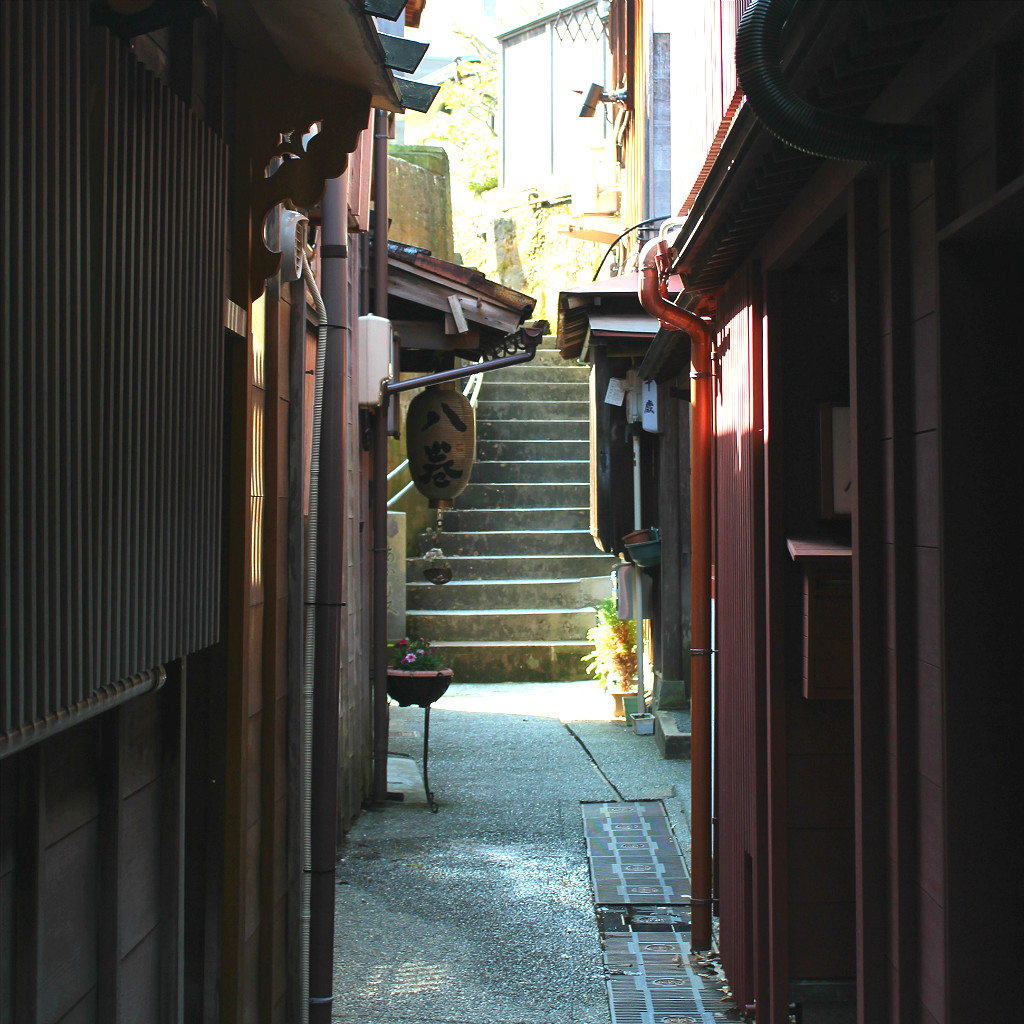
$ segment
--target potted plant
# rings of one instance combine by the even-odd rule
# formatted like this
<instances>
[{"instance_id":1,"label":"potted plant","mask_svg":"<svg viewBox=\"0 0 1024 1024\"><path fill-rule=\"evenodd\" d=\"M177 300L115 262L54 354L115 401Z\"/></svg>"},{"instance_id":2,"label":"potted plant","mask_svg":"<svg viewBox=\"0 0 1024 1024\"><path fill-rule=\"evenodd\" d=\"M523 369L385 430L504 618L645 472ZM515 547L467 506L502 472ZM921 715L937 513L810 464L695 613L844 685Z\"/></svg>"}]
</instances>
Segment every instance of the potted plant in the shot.
<instances>
[{"instance_id":1,"label":"potted plant","mask_svg":"<svg viewBox=\"0 0 1024 1024\"><path fill-rule=\"evenodd\" d=\"M587 637L594 645L593 651L583 657L588 673L597 677L604 688L610 691L615 702L615 713L617 717L625 717L628 698L632 695L635 710L637 688L635 679L637 668L636 624L634 620L619 619L616 599L610 595L596 606L597 624L588 631Z\"/></svg>"},{"instance_id":2,"label":"potted plant","mask_svg":"<svg viewBox=\"0 0 1024 1024\"><path fill-rule=\"evenodd\" d=\"M444 666L442 657L426 638L421 637L415 639L403 638L388 645L387 692L400 706L418 705L425 708L441 697L449 686L453 675L453 669Z\"/></svg>"}]
</instances>

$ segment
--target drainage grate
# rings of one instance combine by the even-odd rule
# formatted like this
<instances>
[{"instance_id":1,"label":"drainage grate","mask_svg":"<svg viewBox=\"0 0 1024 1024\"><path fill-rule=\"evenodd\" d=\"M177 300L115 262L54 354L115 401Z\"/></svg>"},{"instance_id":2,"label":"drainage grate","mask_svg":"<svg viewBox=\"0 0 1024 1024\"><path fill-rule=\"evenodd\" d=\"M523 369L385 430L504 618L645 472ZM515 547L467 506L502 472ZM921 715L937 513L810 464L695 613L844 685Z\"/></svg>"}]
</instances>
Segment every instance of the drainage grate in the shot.
<instances>
[{"instance_id":1,"label":"drainage grate","mask_svg":"<svg viewBox=\"0 0 1024 1024\"><path fill-rule=\"evenodd\" d=\"M616 934L626 934L634 932L658 932L689 931L691 927L689 906L677 904L670 907L647 905L636 907L621 905L603 905L596 908L599 929L603 935Z\"/></svg>"},{"instance_id":2,"label":"drainage grate","mask_svg":"<svg viewBox=\"0 0 1024 1024\"><path fill-rule=\"evenodd\" d=\"M680 976L685 973L690 946L683 934L674 932L643 934L634 933L605 935L603 957L606 968L633 971L639 970L648 975Z\"/></svg>"},{"instance_id":3,"label":"drainage grate","mask_svg":"<svg viewBox=\"0 0 1024 1024\"><path fill-rule=\"evenodd\" d=\"M723 1010L711 1011L706 1008L706 991L702 981L692 968L689 961L690 945L684 936L674 932L604 935L604 962L608 977L606 981L613 1024L715 1024L727 1018Z\"/></svg>"},{"instance_id":4,"label":"drainage grate","mask_svg":"<svg viewBox=\"0 0 1024 1024\"><path fill-rule=\"evenodd\" d=\"M592 886L597 904L615 904L668 906L688 903L690 890L688 877L661 801L634 801L618 803L582 804L584 831L587 841Z\"/></svg>"},{"instance_id":5,"label":"drainage grate","mask_svg":"<svg viewBox=\"0 0 1024 1024\"><path fill-rule=\"evenodd\" d=\"M675 977L651 976L640 973L613 977L606 982L608 993L612 1024L717 1024L723 1017L705 1010L701 999L694 987L690 976Z\"/></svg>"},{"instance_id":6,"label":"drainage grate","mask_svg":"<svg viewBox=\"0 0 1024 1024\"><path fill-rule=\"evenodd\" d=\"M716 1024L740 1019L724 1010L715 992L705 993L704 983L690 965L689 924L689 879L661 801L635 801L631 802L582 804L583 824L603 946L603 957L612 1024ZM705 998L717 1009L707 1010Z\"/></svg>"}]
</instances>

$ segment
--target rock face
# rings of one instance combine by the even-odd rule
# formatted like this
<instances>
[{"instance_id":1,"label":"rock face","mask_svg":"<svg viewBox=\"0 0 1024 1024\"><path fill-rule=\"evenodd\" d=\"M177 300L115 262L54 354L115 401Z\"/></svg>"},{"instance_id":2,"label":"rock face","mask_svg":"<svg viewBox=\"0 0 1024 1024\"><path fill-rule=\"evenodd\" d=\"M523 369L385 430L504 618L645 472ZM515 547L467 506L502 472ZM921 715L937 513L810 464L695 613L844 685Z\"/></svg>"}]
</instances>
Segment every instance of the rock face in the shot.
<instances>
[{"instance_id":1,"label":"rock face","mask_svg":"<svg viewBox=\"0 0 1024 1024\"><path fill-rule=\"evenodd\" d=\"M440 546L451 564L453 581L438 587L424 581L422 556L408 560L407 625L410 635L426 635L443 651L459 682L552 681L585 678L580 658L592 648L585 635L595 622L594 606L612 591L609 574L617 560L598 551L589 532L588 369L563 362L557 350L544 349L528 364L485 374L477 415L477 459L470 485L443 519L443 533L428 532L422 539L423 551Z\"/></svg>"}]
</instances>

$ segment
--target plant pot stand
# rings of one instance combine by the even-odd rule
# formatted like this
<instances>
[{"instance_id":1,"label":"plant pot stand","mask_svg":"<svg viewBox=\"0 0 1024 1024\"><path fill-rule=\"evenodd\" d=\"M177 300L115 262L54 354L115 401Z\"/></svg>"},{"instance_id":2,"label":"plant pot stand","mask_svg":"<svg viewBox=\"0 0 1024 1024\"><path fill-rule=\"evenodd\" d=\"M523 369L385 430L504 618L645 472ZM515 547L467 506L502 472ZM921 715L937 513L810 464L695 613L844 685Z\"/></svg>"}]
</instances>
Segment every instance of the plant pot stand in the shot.
<instances>
[{"instance_id":1,"label":"plant pot stand","mask_svg":"<svg viewBox=\"0 0 1024 1024\"><path fill-rule=\"evenodd\" d=\"M432 813L439 812L439 806L429 785L428 769L429 749L429 721L431 704L444 694L452 681L453 669L444 669L437 671L406 671L388 668L387 677L387 694L400 705L404 707L416 704L424 708L423 774L424 785L427 801Z\"/></svg>"}]
</instances>

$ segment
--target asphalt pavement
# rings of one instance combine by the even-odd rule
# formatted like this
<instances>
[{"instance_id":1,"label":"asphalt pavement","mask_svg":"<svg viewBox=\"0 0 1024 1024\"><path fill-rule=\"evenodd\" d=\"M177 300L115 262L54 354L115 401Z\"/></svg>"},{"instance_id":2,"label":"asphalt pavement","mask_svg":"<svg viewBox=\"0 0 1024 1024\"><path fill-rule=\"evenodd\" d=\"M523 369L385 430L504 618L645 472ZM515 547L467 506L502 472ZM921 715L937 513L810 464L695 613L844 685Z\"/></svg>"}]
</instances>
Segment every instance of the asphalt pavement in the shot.
<instances>
[{"instance_id":1,"label":"asphalt pavement","mask_svg":"<svg viewBox=\"0 0 1024 1024\"><path fill-rule=\"evenodd\" d=\"M689 761L662 760L651 736L636 736L628 725L611 719L612 702L592 680L570 683L453 685L431 711L428 775L440 811L431 814L422 783L423 710L391 706L389 789L404 795L382 809L363 812L346 838L337 869L334 1018L340 1021L388 1024L608 1024L610 1018L583 837L580 802L661 798L688 863Z\"/></svg>"}]
</instances>

